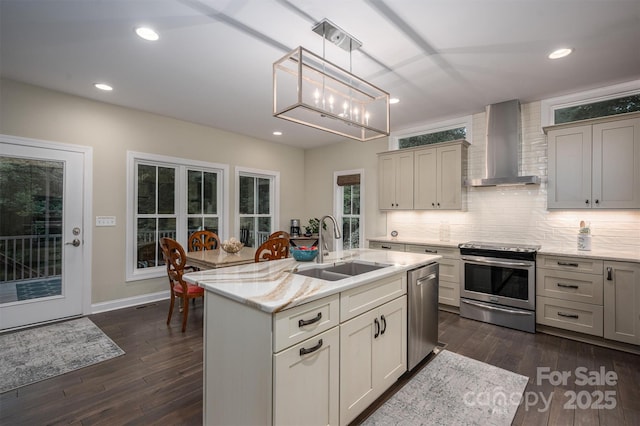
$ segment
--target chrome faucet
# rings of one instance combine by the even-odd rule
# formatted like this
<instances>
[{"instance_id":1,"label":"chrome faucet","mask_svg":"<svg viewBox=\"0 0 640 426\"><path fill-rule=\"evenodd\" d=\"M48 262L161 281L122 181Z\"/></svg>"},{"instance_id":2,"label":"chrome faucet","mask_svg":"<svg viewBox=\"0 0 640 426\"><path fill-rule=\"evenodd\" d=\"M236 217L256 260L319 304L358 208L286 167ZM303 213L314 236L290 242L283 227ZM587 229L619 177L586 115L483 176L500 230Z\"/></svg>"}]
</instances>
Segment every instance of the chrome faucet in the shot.
<instances>
[{"instance_id":1,"label":"chrome faucet","mask_svg":"<svg viewBox=\"0 0 640 426\"><path fill-rule=\"evenodd\" d=\"M323 263L324 257L324 251L325 249L322 234L324 220L328 218L333 222L334 228L334 235L335 239L341 239L341 234L336 219L331 215L324 215L320 220L318 226L319 226L318 235L319 237L318 242L319 250L317 258L317 263Z\"/></svg>"}]
</instances>

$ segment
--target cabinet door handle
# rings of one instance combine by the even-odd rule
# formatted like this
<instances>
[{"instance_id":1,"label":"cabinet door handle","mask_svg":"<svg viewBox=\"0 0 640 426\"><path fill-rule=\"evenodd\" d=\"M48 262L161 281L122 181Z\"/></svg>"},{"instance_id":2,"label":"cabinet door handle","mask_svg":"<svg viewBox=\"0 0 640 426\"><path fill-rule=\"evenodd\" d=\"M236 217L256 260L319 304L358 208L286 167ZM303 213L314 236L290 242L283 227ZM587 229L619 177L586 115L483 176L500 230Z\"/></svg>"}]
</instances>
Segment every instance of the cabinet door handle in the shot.
<instances>
[{"instance_id":1,"label":"cabinet door handle","mask_svg":"<svg viewBox=\"0 0 640 426\"><path fill-rule=\"evenodd\" d=\"M597 198L595 201L596 206L597 205L599 204L599 200Z\"/></svg>"},{"instance_id":2,"label":"cabinet door handle","mask_svg":"<svg viewBox=\"0 0 640 426\"><path fill-rule=\"evenodd\" d=\"M587 204L589 204L589 200L587 200L589 199L585 200L585 204L589 205Z\"/></svg>"},{"instance_id":3,"label":"cabinet door handle","mask_svg":"<svg viewBox=\"0 0 640 426\"><path fill-rule=\"evenodd\" d=\"M556 263L560 266L564 266L577 267L580 265L578 263L568 262L563 262L559 261Z\"/></svg>"},{"instance_id":4,"label":"cabinet door handle","mask_svg":"<svg viewBox=\"0 0 640 426\"><path fill-rule=\"evenodd\" d=\"M387 326L386 319L384 315L381 315L382 329L380 333L381 335L385 333Z\"/></svg>"},{"instance_id":5,"label":"cabinet door handle","mask_svg":"<svg viewBox=\"0 0 640 426\"><path fill-rule=\"evenodd\" d=\"M612 281L612 267L608 267L606 268L607 274L607 280Z\"/></svg>"},{"instance_id":6,"label":"cabinet door handle","mask_svg":"<svg viewBox=\"0 0 640 426\"><path fill-rule=\"evenodd\" d=\"M557 286L560 287L565 288L578 289L579 287L578 285L568 284L561 283L557 283Z\"/></svg>"},{"instance_id":7,"label":"cabinet door handle","mask_svg":"<svg viewBox=\"0 0 640 426\"><path fill-rule=\"evenodd\" d=\"M438 201L437 206L438 207L440 207L440 203Z\"/></svg>"},{"instance_id":8,"label":"cabinet door handle","mask_svg":"<svg viewBox=\"0 0 640 426\"><path fill-rule=\"evenodd\" d=\"M306 320L300 319L298 323L300 328L307 325L313 324L321 320L322 316L322 312L318 312L317 316L309 320Z\"/></svg>"},{"instance_id":9,"label":"cabinet door handle","mask_svg":"<svg viewBox=\"0 0 640 426\"><path fill-rule=\"evenodd\" d=\"M323 339L319 339L318 343L314 346L308 349L303 347L304 348L300 348L299 352L300 356L301 356L312 353L318 350L322 347L323 343Z\"/></svg>"},{"instance_id":10,"label":"cabinet door handle","mask_svg":"<svg viewBox=\"0 0 640 426\"><path fill-rule=\"evenodd\" d=\"M561 312L558 312L558 316L575 319L578 319L579 317L579 315L575 314L569 314Z\"/></svg>"},{"instance_id":11,"label":"cabinet door handle","mask_svg":"<svg viewBox=\"0 0 640 426\"><path fill-rule=\"evenodd\" d=\"M431 205L432 203L432 207L435 207L435 203L432 202Z\"/></svg>"},{"instance_id":12,"label":"cabinet door handle","mask_svg":"<svg viewBox=\"0 0 640 426\"><path fill-rule=\"evenodd\" d=\"M374 338L377 338L380 334L380 324L377 318L374 319L375 330L374 334Z\"/></svg>"}]
</instances>

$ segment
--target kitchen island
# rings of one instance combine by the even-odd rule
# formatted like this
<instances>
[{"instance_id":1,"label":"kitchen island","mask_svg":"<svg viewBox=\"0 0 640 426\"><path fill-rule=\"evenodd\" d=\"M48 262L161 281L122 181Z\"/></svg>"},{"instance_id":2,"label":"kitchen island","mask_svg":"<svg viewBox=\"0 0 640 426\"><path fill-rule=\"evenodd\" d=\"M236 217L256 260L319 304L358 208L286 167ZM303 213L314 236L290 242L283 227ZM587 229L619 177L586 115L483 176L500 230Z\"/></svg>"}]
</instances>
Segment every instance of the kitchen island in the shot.
<instances>
[{"instance_id":1,"label":"kitchen island","mask_svg":"<svg viewBox=\"0 0 640 426\"><path fill-rule=\"evenodd\" d=\"M321 265L287 259L185 274L185 280L205 288L204 367L204 425L223 424L347 424L388 388L406 369L407 319L407 271L435 262L440 256L423 254L360 249L333 253L325 257L324 267L356 262L362 265L380 266L379 269L332 281L296 274Z\"/></svg>"}]
</instances>

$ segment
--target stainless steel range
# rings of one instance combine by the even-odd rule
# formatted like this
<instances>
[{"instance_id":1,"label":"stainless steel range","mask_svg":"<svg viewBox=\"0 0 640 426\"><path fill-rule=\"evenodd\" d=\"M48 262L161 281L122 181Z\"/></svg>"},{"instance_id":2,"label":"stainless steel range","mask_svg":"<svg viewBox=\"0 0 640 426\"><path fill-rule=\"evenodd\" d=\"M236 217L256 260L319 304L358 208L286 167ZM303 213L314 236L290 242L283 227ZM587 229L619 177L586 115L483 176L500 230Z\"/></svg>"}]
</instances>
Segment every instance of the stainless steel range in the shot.
<instances>
[{"instance_id":1,"label":"stainless steel range","mask_svg":"<svg viewBox=\"0 0 640 426\"><path fill-rule=\"evenodd\" d=\"M462 262L462 278L463 286L461 293L460 314L464 317L525 331L535 333L535 259L540 246L479 242L473 241L459 245Z\"/></svg>"}]
</instances>

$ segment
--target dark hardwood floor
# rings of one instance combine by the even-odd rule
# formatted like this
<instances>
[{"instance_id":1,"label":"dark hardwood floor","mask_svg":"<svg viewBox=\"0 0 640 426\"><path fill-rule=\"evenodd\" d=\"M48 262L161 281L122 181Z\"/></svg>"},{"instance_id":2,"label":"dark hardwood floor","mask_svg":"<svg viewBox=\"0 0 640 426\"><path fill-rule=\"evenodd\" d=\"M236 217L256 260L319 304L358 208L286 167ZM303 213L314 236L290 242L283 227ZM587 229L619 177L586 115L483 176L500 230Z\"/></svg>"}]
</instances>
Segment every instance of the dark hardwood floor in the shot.
<instances>
[{"instance_id":1,"label":"dark hardwood floor","mask_svg":"<svg viewBox=\"0 0 640 426\"><path fill-rule=\"evenodd\" d=\"M191 309L186 333L180 333L180 320L175 317L170 328L165 325L168 302L91 315L91 319L127 353L123 356L15 390L0 395L0 425L7 425L126 425L200 425L202 420L202 304L199 300L195 309ZM531 404L520 404L513 425L640 425L640 356L538 333L530 334L465 319L451 313L440 312L440 341L446 344L447 350L525 375L530 378L525 394ZM590 371L598 371L602 367L617 374L618 380L614 386L600 385L582 386L575 383L575 368L583 367ZM569 390L583 397L575 403L595 402L596 391L609 391L609 409L565 409L564 405L571 402L565 394ZM550 371L572 371L572 376L565 385L552 386L547 379L537 383L537 368L546 368ZM406 374L378 403L411 378L412 374ZM553 398L547 409L539 399L536 405L533 395Z\"/></svg>"}]
</instances>

